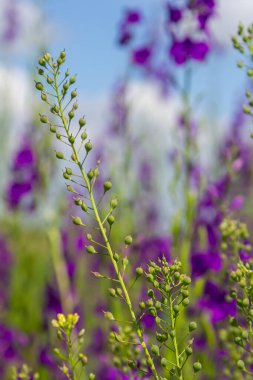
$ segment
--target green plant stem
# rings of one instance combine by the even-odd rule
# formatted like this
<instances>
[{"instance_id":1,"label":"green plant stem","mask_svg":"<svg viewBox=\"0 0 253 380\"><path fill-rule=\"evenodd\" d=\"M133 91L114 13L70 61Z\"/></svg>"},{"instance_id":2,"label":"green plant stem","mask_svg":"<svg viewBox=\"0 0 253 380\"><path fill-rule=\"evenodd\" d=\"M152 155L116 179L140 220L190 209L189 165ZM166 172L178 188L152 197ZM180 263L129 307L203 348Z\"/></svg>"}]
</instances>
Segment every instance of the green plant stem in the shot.
<instances>
[{"instance_id":1,"label":"green plant stem","mask_svg":"<svg viewBox=\"0 0 253 380\"><path fill-rule=\"evenodd\" d=\"M98 225L102 236L104 240L108 253L116 273L119 282L125 297L125 300L129 310L131 317L133 323L136 329L137 334L147 360L147 363L151 370L154 376L155 380L159 380L158 374L155 368L153 360L151 356L144 340L143 333L140 327L133 309L130 297L119 269L118 265L113 256L113 252L105 230L102 223L96 204L93 194L92 187L88 178L83 168L76 149L74 143L71 143L71 146L76 159L77 164L79 168L83 179L87 187L91 203L95 216ZM57 81L57 71L58 70L54 69L54 82L58 103L60 116L66 133L69 138L70 136L67 121L64 114L61 98Z\"/></svg>"},{"instance_id":2,"label":"green plant stem","mask_svg":"<svg viewBox=\"0 0 253 380\"><path fill-rule=\"evenodd\" d=\"M174 333L175 331L175 336L172 337L172 341L174 349L175 355L175 359L177 368L179 372L179 377L177 377L181 380L183 380L183 376L182 371L180 364L179 357L179 353L177 339L175 325L175 321L173 313L172 297L170 292L168 299L169 301L170 314L171 318L171 329Z\"/></svg>"},{"instance_id":3,"label":"green plant stem","mask_svg":"<svg viewBox=\"0 0 253 380\"><path fill-rule=\"evenodd\" d=\"M64 312L66 314L73 312L74 307L70 287L70 283L66 268L66 264L64 259L59 245L60 240L59 231L57 227L50 227L47 234L50 246L50 250L54 267L57 282L59 291L61 305Z\"/></svg>"}]
</instances>

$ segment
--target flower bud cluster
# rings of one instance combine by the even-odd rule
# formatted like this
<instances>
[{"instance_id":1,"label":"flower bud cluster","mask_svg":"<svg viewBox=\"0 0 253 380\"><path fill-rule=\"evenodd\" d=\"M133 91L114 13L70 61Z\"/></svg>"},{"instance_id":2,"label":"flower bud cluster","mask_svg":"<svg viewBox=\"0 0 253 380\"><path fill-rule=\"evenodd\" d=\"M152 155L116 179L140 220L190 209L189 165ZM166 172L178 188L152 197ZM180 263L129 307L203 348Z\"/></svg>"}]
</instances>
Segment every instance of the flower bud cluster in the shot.
<instances>
[{"instance_id":1,"label":"flower bud cluster","mask_svg":"<svg viewBox=\"0 0 253 380\"><path fill-rule=\"evenodd\" d=\"M23 364L22 368L19 370L18 371L15 367L13 370L12 376L12 380L39 380L40 378L39 373L33 373L33 371L25 364Z\"/></svg>"},{"instance_id":2,"label":"flower bud cluster","mask_svg":"<svg viewBox=\"0 0 253 380\"><path fill-rule=\"evenodd\" d=\"M186 329L185 334L180 330L180 336L186 336L186 340L183 344L178 341L176 325L180 316L188 306L190 302L189 293L189 287L192 279L181 272L181 263L176 260L170 265L164 257L158 260L158 264L151 262L146 273L146 279L153 286L147 292L148 298L145 303L143 301L139 304L141 311L146 310L150 315L154 317L157 328L156 335L156 343L152 345L151 350L154 356L160 360L161 366L164 370L166 374L169 371L179 378L182 376L184 365L192 354L192 346L193 340L190 336L197 328L196 322L191 321ZM198 362L195 362L192 368L195 373L200 371L202 365ZM174 362L172 362L169 351L174 352Z\"/></svg>"},{"instance_id":3,"label":"flower bud cluster","mask_svg":"<svg viewBox=\"0 0 253 380\"><path fill-rule=\"evenodd\" d=\"M59 368L68 380L72 380L76 378L76 373L81 374L88 362L88 357L81 352L83 346L85 330L76 331L77 324L79 320L79 315L75 313L76 314L69 314L66 316L61 313L57 314L57 319L52 319L52 326L57 329L57 337L61 344L57 348L53 349L56 356L62 363Z\"/></svg>"},{"instance_id":4,"label":"flower bud cluster","mask_svg":"<svg viewBox=\"0 0 253 380\"><path fill-rule=\"evenodd\" d=\"M239 253L243 251L249 253L252 251L252 247L249 243L249 233L246 224L241 222L237 220L233 220L226 218L220 225L220 230L222 239L221 246L222 251L226 253L231 252L233 256L233 259L238 260Z\"/></svg>"},{"instance_id":5,"label":"flower bud cluster","mask_svg":"<svg viewBox=\"0 0 253 380\"><path fill-rule=\"evenodd\" d=\"M120 369L123 373L128 374L131 378L131 373L137 371L144 375L148 372L147 362L143 356L141 348L138 342L138 338L135 331L131 325L126 326L119 326L117 331L111 331L108 339L113 355L113 362L114 366Z\"/></svg>"},{"instance_id":6,"label":"flower bud cluster","mask_svg":"<svg viewBox=\"0 0 253 380\"><path fill-rule=\"evenodd\" d=\"M237 36L232 36L232 42L233 46L242 56L250 62L246 62L242 60L238 61L237 66L240 68L245 68L248 77L252 80L253 78L253 69L248 64L252 62L253 54L253 24L249 25L246 29L243 24L239 24L237 34ZM251 92L247 89L246 95L248 103L244 105L243 109L246 114L253 116L253 101Z\"/></svg>"}]
</instances>

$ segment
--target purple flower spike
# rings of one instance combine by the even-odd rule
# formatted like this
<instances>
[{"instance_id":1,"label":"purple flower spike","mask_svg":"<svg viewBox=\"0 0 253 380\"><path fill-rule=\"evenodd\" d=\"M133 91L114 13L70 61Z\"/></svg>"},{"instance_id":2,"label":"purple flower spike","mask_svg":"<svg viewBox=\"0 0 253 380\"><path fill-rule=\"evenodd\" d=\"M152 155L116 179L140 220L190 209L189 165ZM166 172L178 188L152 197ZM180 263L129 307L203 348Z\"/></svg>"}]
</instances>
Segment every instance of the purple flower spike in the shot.
<instances>
[{"instance_id":1,"label":"purple flower spike","mask_svg":"<svg viewBox=\"0 0 253 380\"><path fill-rule=\"evenodd\" d=\"M137 49L133 50L132 55L132 62L137 65L141 66L145 66L149 61L151 57L152 53L152 50L150 46L144 46L144 47Z\"/></svg>"},{"instance_id":2,"label":"purple flower spike","mask_svg":"<svg viewBox=\"0 0 253 380\"><path fill-rule=\"evenodd\" d=\"M183 64L189 60L192 59L198 61L203 61L205 58L209 50L209 48L206 42L203 42L199 41L199 42L191 40L190 38L185 38L187 39L181 40L183 41L175 40L170 49L170 54L174 59L177 64Z\"/></svg>"}]
</instances>

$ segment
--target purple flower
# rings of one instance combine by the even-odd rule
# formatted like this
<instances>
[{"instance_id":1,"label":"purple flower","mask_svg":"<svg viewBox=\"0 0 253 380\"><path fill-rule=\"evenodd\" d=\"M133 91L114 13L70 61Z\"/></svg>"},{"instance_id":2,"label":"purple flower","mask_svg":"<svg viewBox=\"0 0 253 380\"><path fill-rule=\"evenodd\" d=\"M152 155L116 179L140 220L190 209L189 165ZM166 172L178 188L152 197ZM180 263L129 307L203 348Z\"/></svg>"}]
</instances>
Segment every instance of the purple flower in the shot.
<instances>
[{"instance_id":1,"label":"purple flower","mask_svg":"<svg viewBox=\"0 0 253 380\"><path fill-rule=\"evenodd\" d=\"M182 16L182 10L178 8L174 7L172 7L169 3L168 6L169 20L173 23L177 23L181 20Z\"/></svg>"},{"instance_id":2,"label":"purple flower","mask_svg":"<svg viewBox=\"0 0 253 380\"><path fill-rule=\"evenodd\" d=\"M140 11L136 10L129 10L126 12L125 19L125 23L130 24L135 24L140 22L142 17Z\"/></svg>"},{"instance_id":3,"label":"purple flower","mask_svg":"<svg viewBox=\"0 0 253 380\"><path fill-rule=\"evenodd\" d=\"M132 62L137 65L141 66L145 66L149 61L151 57L152 53L152 50L150 45L149 45L138 48L132 51Z\"/></svg>"},{"instance_id":4,"label":"purple flower","mask_svg":"<svg viewBox=\"0 0 253 380\"><path fill-rule=\"evenodd\" d=\"M226 319L227 317L231 316L235 316L236 312L236 303L234 300L231 302L227 301L226 298L227 294L225 290L218 287L218 285L211 281L207 281L205 287L203 294L199 302L199 307L207 311L210 316L211 322L215 324Z\"/></svg>"},{"instance_id":5,"label":"purple flower","mask_svg":"<svg viewBox=\"0 0 253 380\"><path fill-rule=\"evenodd\" d=\"M137 251L138 255L137 263L141 264L142 263L144 262L155 261L159 258L162 258L164 255L168 261L170 258L170 252L171 242L169 238L164 236L158 236L156 237L152 237L146 238L142 237L140 238L138 243L135 245L134 249Z\"/></svg>"},{"instance_id":6,"label":"purple flower","mask_svg":"<svg viewBox=\"0 0 253 380\"><path fill-rule=\"evenodd\" d=\"M2 37L2 40L6 43L10 43L16 40L19 30L19 26L17 10L15 2L10 0L8 4L8 6L5 13L6 21L6 26L1 37Z\"/></svg>"},{"instance_id":7,"label":"purple flower","mask_svg":"<svg viewBox=\"0 0 253 380\"><path fill-rule=\"evenodd\" d=\"M214 13L215 7L216 5L215 0L191 0L189 3L188 8L196 12L197 13L197 17L199 24L200 29L205 30L206 28L207 23L209 19Z\"/></svg>"},{"instance_id":8,"label":"purple flower","mask_svg":"<svg viewBox=\"0 0 253 380\"><path fill-rule=\"evenodd\" d=\"M183 40L174 40L174 41L170 49L170 55L172 56L176 63L180 65L192 59L198 61L203 61L205 58L209 50L208 44L206 42L202 41L195 41L191 39L189 37Z\"/></svg>"},{"instance_id":9,"label":"purple flower","mask_svg":"<svg viewBox=\"0 0 253 380\"><path fill-rule=\"evenodd\" d=\"M220 271L220 270L222 266L222 260L219 252L206 251L208 252L200 252L192 254L191 259L192 271L192 275L193 277L197 277L205 275L208 271L212 271L216 272Z\"/></svg>"}]
</instances>

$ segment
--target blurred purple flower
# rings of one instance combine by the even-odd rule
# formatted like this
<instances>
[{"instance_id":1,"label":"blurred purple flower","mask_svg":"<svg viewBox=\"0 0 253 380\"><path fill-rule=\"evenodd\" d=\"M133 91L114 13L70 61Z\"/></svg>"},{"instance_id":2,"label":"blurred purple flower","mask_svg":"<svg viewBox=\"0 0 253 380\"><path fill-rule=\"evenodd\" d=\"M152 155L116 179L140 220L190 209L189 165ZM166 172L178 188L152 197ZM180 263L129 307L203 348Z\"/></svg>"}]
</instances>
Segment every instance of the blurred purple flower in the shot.
<instances>
[{"instance_id":1,"label":"blurred purple flower","mask_svg":"<svg viewBox=\"0 0 253 380\"><path fill-rule=\"evenodd\" d=\"M38 180L37 159L31 142L26 137L21 147L16 153L14 157L13 162L11 169L12 171L11 173L12 177L10 182L7 187L7 205L12 209L16 209L20 206L22 201L27 195L31 194L35 187ZM32 210L34 207L34 199L30 199L28 204L27 209Z\"/></svg>"},{"instance_id":2,"label":"blurred purple flower","mask_svg":"<svg viewBox=\"0 0 253 380\"><path fill-rule=\"evenodd\" d=\"M142 18L141 13L137 10L133 9L131 10L127 10L124 15L123 19L121 22L119 31L118 42L120 45L124 46L128 45L128 44L133 38L132 26L139 23L140 22Z\"/></svg>"},{"instance_id":3,"label":"blurred purple flower","mask_svg":"<svg viewBox=\"0 0 253 380\"><path fill-rule=\"evenodd\" d=\"M5 13L5 24L6 24L5 28L1 37L4 43L8 44L14 42L18 36L20 27L18 19L17 7L16 2L15 0L8 0L10 1L6 2L7 6Z\"/></svg>"},{"instance_id":4,"label":"blurred purple flower","mask_svg":"<svg viewBox=\"0 0 253 380\"><path fill-rule=\"evenodd\" d=\"M195 278L200 276L204 276L208 271L212 271L216 272L220 271L220 270L222 266L222 260L219 252L216 252L209 251L205 252L200 252L192 254L191 259L192 273L192 277Z\"/></svg>"},{"instance_id":5,"label":"blurred purple flower","mask_svg":"<svg viewBox=\"0 0 253 380\"><path fill-rule=\"evenodd\" d=\"M139 66L143 66L147 65L151 57L152 53L152 47L149 45L148 45L136 49L132 51L132 63L133 63Z\"/></svg>"},{"instance_id":6,"label":"blurred purple flower","mask_svg":"<svg viewBox=\"0 0 253 380\"><path fill-rule=\"evenodd\" d=\"M227 317L231 316L235 316L236 312L236 303L234 299L232 302L227 301L226 298L227 294L225 290L219 287L218 285L211 281L207 281L205 287L203 294L198 304L200 308L207 311L210 316L211 322L215 324L226 319Z\"/></svg>"},{"instance_id":7,"label":"blurred purple flower","mask_svg":"<svg viewBox=\"0 0 253 380\"><path fill-rule=\"evenodd\" d=\"M183 40L174 40L170 49L170 54L178 65L184 64L187 61L192 59L198 61L203 61L209 51L209 48L207 43L203 41L195 41L188 37Z\"/></svg>"},{"instance_id":8,"label":"blurred purple flower","mask_svg":"<svg viewBox=\"0 0 253 380\"><path fill-rule=\"evenodd\" d=\"M188 8L196 12L197 13L197 17L199 24L200 29L205 30L207 25L207 23L210 17L213 16L215 10L216 4L215 0L190 0L189 5L188 3Z\"/></svg>"},{"instance_id":9,"label":"blurred purple flower","mask_svg":"<svg viewBox=\"0 0 253 380\"><path fill-rule=\"evenodd\" d=\"M181 20L182 16L182 10L178 8L174 7L169 4L168 5L168 10L169 18L170 22L175 23L179 22Z\"/></svg>"},{"instance_id":10,"label":"blurred purple flower","mask_svg":"<svg viewBox=\"0 0 253 380\"><path fill-rule=\"evenodd\" d=\"M137 252L138 254L137 263L141 264L141 263L145 262L147 263L150 261L155 261L159 258L162 258L164 255L169 262L170 258L170 252L171 242L169 238L165 236L158 236L154 237L150 237L148 238L142 237L140 237L139 241L135 244L134 248Z\"/></svg>"},{"instance_id":11,"label":"blurred purple flower","mask_svg":"<svg viewBox=\"0 0 253 380\"><path fill-rule=\"evenodd\" d=\"M142 16L141 15L140 11L138 10L128 10L125 15L125 23L128 24L135 24L141 21Z\"/></svg>"}]
</instances>

